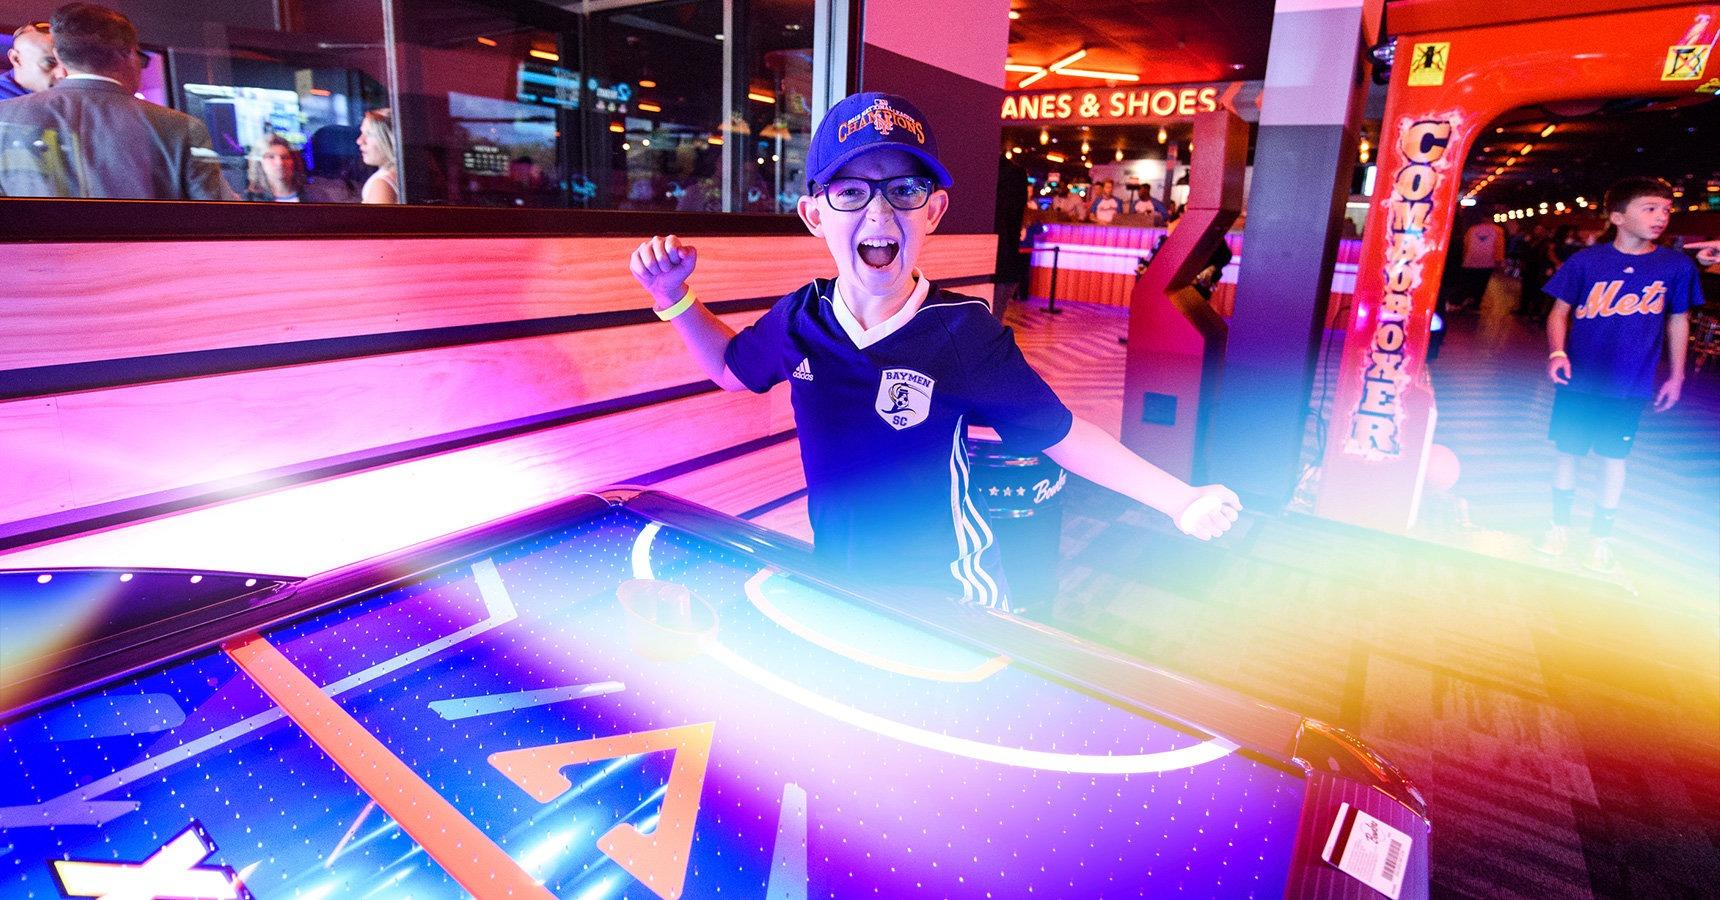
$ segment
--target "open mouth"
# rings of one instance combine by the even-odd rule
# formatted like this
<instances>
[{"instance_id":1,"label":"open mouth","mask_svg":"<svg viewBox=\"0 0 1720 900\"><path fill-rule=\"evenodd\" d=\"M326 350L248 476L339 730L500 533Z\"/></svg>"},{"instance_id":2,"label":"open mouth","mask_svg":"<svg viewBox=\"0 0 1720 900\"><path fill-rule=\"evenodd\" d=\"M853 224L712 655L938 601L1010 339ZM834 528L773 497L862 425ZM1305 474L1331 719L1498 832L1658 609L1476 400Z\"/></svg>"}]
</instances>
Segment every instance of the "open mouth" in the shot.
<instances>
[{"instance_id":1,"label":"open mouth","mask_svg":"<svg viewBox=\"0 0 1720 900\"><path fill-rule=\"evenodd\" d=\"M899 253L899 244L892 240L880 238L862 240L857 247L859 257L863 263L874 268L884 268L889 266Z\"/></svg>"}]
</instances>

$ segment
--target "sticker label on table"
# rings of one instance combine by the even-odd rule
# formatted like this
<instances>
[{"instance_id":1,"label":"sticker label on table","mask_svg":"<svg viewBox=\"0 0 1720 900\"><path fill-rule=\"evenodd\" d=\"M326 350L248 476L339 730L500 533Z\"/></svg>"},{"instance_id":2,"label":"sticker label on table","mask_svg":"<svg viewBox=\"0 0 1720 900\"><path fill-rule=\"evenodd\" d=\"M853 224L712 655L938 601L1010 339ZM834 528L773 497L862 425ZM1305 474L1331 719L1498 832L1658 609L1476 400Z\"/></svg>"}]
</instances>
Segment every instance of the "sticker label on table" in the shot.
<instances>
[{"instance_id":1,"label":"sticker label on table","mask_svg":"<svg viewBox=\"0 0 1720 900\"><path fill-rule=\"evenodd\" d=\"M1409 835L1347 803L1343 803L1334 822L1322 855L1323 859L1365 884L1395 900L1399 899L1412 841Z\"/></svg>"}]
</instances>

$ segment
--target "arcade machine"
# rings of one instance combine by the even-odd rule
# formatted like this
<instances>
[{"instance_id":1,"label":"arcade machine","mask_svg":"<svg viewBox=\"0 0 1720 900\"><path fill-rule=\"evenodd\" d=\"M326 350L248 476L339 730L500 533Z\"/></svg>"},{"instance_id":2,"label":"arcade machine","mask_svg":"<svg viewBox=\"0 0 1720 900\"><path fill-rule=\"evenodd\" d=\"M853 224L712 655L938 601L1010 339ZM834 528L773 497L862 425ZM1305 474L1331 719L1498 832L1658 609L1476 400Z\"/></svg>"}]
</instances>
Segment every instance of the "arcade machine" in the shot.
<instances>
[{"instance_id":1,"label":"arcade machine","mask_svg":"<svg viewBox=\"0 0 1720 900\"><path fill-rule=\"evenodd\" d=\"M1720 70L1709 60L1720 32L1720 5L1640 2L1580 3L1530 2L1507 8L1455 0L1414 0L1390 5L1387 27L1397 40L1391 87L1382 128L1379 170L1357 283L1355 315L1346 335L1316 510L1323 517L1399 533L1415 523L1438 419L1434 385L1425 364L1431 318L1453 235L1463 165L1476 139L1500 114L1528 104L1621 97L1667 97L1720 91Z\"/></svg>"}]
</instances>

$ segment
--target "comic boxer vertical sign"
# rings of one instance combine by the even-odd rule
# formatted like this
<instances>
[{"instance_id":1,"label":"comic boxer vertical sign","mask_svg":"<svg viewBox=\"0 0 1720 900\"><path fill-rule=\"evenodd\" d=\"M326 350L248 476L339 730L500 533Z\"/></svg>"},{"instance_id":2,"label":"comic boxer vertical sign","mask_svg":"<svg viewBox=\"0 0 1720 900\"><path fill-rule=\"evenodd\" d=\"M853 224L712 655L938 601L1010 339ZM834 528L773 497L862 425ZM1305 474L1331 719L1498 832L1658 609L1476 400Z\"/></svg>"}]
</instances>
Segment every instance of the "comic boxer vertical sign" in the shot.
<instances>
[{"instance_id":1,"label":"comic boxer vertical sign","mask_svg":"<svg viewBox=\"0 0 1720 900\"><path fill-rule=\"evenodd\" d=\"M1445 232L1450 210L1438 208L1438 186L1451 175L1449 150L1454 146L1455 115L1403 121L1399 127L1398 146L1403 162L1393 175L1391 195L1384 208L1387 231L1383 264L1383 291L1376 310L1369 344L1360 362L1363 368L1361 397L1352 411L1350 430L1345 443L1345 452L1374 459L1398 457L1401 453L1402 395L1411 378L1411 365L1420 362L1409 357L1409 327L1415 308L1431 309L1438 284L1423 278L1425 261L1438 242L1434 236Z\"/></svg>"}]
</instances>

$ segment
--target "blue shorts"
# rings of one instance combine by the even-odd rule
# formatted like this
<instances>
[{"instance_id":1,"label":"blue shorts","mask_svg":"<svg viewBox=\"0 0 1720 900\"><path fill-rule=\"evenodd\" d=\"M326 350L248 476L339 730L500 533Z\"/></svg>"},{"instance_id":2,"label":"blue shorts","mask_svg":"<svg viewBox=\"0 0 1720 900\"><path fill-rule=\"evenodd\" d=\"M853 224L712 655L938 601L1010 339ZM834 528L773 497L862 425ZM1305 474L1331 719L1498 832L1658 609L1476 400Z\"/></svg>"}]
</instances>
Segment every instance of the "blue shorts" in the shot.
<instances>
[{"instance_id":1,"label":"blue shorts","mask_svg":"<svg viewBox=\"0 0 1720 900\"><path fill-rule=\"evenodd\" d=\"M1581 457L1592 451L1598 456L1623 460L1630 453L1641 416L1648 401L1642 398L1616 398L1564 389L1556 392L1548 435L1560 452Z\"/></svg>"}]
</instances>

